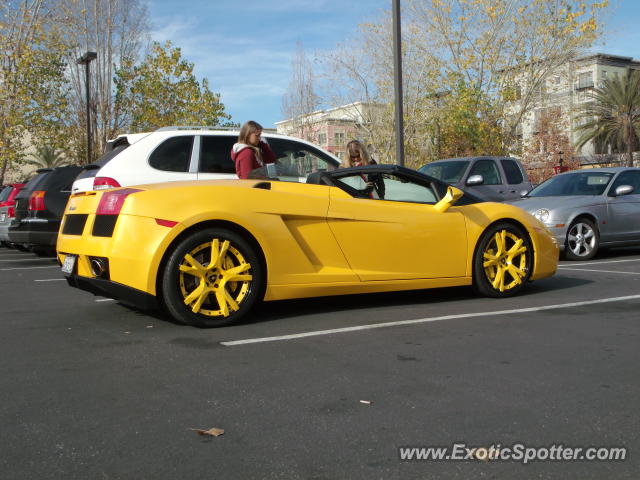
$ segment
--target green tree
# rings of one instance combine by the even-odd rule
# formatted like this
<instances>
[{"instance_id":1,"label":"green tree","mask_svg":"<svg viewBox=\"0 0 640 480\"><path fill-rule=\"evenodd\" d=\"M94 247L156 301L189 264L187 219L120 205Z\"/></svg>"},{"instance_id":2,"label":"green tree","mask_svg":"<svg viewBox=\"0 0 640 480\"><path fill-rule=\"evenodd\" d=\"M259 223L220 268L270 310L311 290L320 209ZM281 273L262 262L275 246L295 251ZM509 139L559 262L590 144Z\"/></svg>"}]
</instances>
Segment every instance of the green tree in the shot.
<instances>
[{"instance_id":1,"label":"green tree","mask_svg":"<svg viewBox=\"0 0 640 480\"><path fill-rule=\"evenodd\" d=\"M633 152L639 148L640 120L640 72L628 70L626 75L618 76L606 80L601 88L596 88L591 96L592 101L578 114L579 125L577 129L581 134L577 142L577 147L580 148L590 141L597 141L604 145L609 144L615 145L618 149L627 153L627 166L633 166Z\"/></svg>"},{"instance_id":2,"label":"green tree","mask_svg":"<svg viewBox=\"0 0 640 480\"><path fill-rule=\"evenodd\" d=\"M30 138L33 142L40 141L61 148L64 139L57 132L66 115L67 110L65 68L64 57L68 47L54 7L49 9L45 0L22 0L3 4L0 8L0 162L0 184L4 182L7 170L20 165L24 160L24 138Z\"/></svg>"},{"instance_id":3,"label":"green tree","mask_svg":"<svg viewBox=\"0 0 640 480\"><path fill-rule=\"evenodd\" d=\"M116 102L121 111L128 111L130 118L130 128L134 131L147 131L170 125L224 125L231 118L225 111L224 106L220 101L220 95L210 91L207 79L198 82L193 72L194 64L182 58L180 48L173 47L168 40L164 45L154 42L149 55L137 66L129 59L116 73Z\"/></svg>"},{"instance_id":4,"label":"green tree","mask_svg":"<svg viewBox=\"0 0 640 480\"><path fill-rule=\"evenodd\" d=\"M50 145L41 145L36 148L36 153L26 160L26 164L36 167L36 169L41 168L54 168L59 166L63 166L68 164L63 152L59 151L54 147Z\"/></svg>"}]
</instances>

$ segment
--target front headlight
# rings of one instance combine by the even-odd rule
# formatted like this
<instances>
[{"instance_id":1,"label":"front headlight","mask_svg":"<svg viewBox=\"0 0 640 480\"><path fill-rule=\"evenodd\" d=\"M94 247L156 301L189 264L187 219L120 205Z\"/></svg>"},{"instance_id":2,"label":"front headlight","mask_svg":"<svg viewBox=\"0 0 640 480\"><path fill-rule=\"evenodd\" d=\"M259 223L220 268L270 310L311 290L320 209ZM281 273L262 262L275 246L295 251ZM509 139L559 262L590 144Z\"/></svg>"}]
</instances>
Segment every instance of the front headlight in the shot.
<instances>
[{"instance_id":1,"label":"front headlight","mask_svg":"<svg viewBox=\"0 0 640 480\"><path fill-rule=\"evenodd\" d=\"M544 223L546 222L550 215L550 213L548 209L542 208L540 209L539 209L533 214L535 218Z\"/></svg>"}]
</instances>

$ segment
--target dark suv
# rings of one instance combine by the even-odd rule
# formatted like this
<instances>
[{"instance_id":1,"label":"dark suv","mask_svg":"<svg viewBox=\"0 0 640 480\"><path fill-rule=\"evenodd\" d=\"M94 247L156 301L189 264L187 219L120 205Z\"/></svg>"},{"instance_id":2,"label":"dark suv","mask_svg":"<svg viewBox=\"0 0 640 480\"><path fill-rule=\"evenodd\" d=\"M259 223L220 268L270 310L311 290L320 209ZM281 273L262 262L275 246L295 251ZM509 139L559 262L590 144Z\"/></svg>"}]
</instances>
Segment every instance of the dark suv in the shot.
<instances>
[{"instance_id":1,"label":"dark suv","mask_svg":"<svg viewBox=\"0 0 640 480\"><path fill-rule=\"evenodd\" d=\"M52 169L39 169L36 176L30 180L16 197L15 202L15 217L9 226L8 233L9 241L14 244L37 251L52 251L55 247L60 224L70 193L72 183L83 167L78 166L65 166Z\"/></svg>"},{"instance_id":2,"label":"dark suv","mask_svg":"<svg viewBox=\"0 0 640 480\"><path fill-rule=\"evenodd\" d=\"M420 168L419 171L476 195L485 200L497 202L519 198L532 188L525 170L517 159L509 157L480 156L476 157L453 158L434 161Z\"/></svg>"}]
</instances>

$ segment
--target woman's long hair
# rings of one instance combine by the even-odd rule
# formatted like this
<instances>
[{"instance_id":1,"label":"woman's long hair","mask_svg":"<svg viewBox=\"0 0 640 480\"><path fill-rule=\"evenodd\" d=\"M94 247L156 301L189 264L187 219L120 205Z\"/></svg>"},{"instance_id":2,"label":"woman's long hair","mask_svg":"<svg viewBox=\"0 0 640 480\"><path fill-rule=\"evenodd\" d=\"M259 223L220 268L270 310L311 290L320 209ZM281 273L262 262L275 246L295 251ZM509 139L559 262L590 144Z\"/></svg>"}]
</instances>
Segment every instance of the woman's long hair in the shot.
<instances>
[{"instance_id":1,"label":"woman's long hair","mask_svg":"<svg viewBox=\"0 0 640 480\"><path fill-rule=\"evenodd\" d=\"M249 135L257 131L262 131L263 127L258 123L254 121L250 120L245 123L241 128L239 133L238 142L249 145L248 140Z\"/></svg>"},{"instance_id":2,"label":"woman's long hair","mask_svg":"<svg viewBox=\"0 0 640 480\"><path fill-rule=\"evenodd\" d=\"M371 158L365 147L357 140L352 140L347 144L346 149L346 156L347 154L346 163L346 167L352 167L356 166L356 162L360 161L362 165L368 165L374 163Z\"/></svg>"},{"instance_id":3,"label":"woman's long hair","mask_svg":"<svg viewBox=\"0 0 640 480\"><path fill-rule=\"evenodd\" d=\"M263 162L262 157L262 153L259 146L251 145L248 141L249 136L253 133L257 131L262 131L263 127L258 123L254 121L248 121L241 127L238 138L238 143L244 144L253 150L256 157L260 164L264 163Z\"/></svg>"}]
</instances>

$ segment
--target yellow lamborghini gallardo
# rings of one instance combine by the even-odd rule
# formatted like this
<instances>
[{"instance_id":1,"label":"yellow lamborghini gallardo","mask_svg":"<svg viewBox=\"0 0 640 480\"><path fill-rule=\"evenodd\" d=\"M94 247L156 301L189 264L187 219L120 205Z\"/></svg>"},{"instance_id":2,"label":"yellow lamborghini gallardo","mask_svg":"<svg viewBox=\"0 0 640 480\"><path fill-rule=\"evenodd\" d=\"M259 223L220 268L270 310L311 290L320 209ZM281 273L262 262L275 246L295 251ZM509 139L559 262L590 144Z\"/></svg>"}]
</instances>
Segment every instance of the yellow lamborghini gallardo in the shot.
<instances>
[{"instance_id":1,"label":"yellow lamborghini gallardo","mask_svg":"<svg viewBox=\"0 0 640 480\"><path fill-rule=\"evenodd\" d=\"M557 243L543 225L526 212L512 205L485 202L416 171L392 165L376 165L312 173L304 184L265 177L252 180L222 180L166 183L73 194L68 202L57 245L59 260L69 285L143 308L164 308L179 322L204 327L228 325L248 313L257 302L305 297L471 285L481 294L500 298L518 293L530 281L555 274L559 252Z\"/></svg>"}]
</instances>

